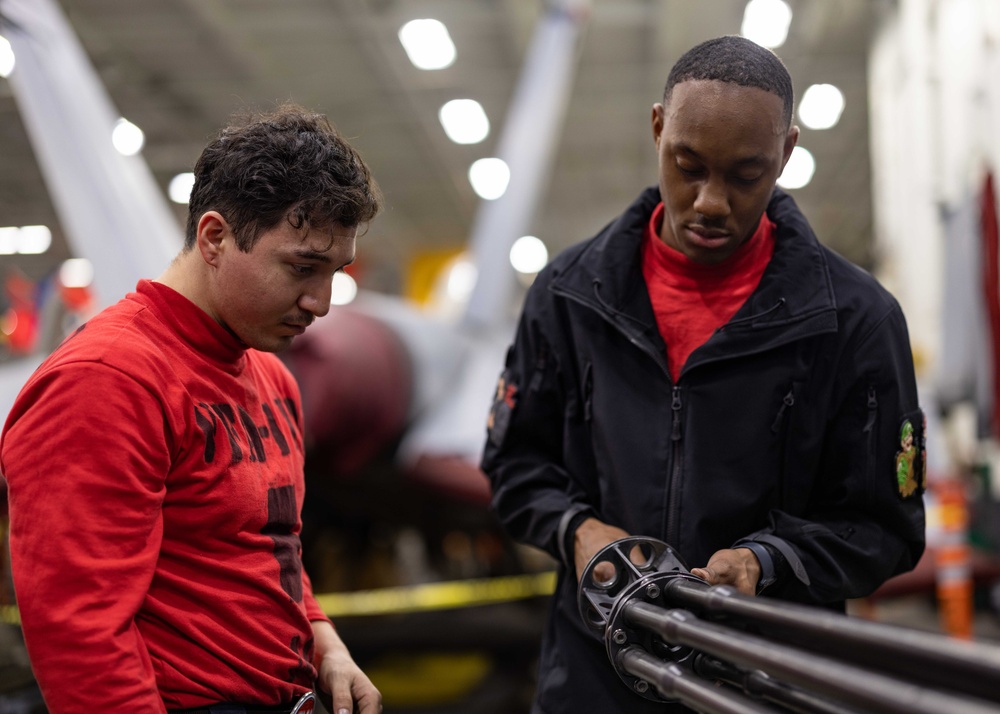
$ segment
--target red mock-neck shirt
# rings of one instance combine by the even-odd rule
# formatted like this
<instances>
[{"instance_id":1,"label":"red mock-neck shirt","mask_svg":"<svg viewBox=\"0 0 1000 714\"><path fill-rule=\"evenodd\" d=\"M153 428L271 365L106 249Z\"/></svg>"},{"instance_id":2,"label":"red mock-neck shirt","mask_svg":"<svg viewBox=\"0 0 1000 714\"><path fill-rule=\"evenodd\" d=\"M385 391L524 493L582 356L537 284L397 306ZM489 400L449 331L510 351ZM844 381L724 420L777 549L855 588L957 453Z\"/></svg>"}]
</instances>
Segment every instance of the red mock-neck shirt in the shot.
<instances>
[{"instance_id":1,"label":"red mock-neck shirt","mask_svg":"<svg viewBox=\"0 0 1000 714\"><path fill-rule=\"evenodd\" d=\"M727 259L717 264L697 263L660 240L660 231L664 217L664 206L662 202L654 209L643 240L642 269L660 333L667 346L667 356L671 375L675 383L679 378L683 367L691 353L707 341L715 331L729 321L758 285L765 269L773 254L775 226L764 213L754 234Z\"/></svg>"}]
</instances>

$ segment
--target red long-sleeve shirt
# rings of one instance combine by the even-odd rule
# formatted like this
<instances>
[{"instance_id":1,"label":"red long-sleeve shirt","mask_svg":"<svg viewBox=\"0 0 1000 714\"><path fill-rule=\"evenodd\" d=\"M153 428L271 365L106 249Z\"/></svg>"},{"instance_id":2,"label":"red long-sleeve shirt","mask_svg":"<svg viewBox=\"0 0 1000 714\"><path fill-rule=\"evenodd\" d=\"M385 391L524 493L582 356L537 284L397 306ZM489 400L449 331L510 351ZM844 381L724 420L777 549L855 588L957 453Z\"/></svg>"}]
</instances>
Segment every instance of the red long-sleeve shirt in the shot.
<instances>
[{"instance_id":1,"label":"red long-sleeve shirt","mask_svg":"<svg viewBox=\"0 0 1000 714\"><path fill-rule=\"evenodd\" d=\"M234 337L191 302L162 284L142 281L136 291L88 322L53 353L26 384L10 413L0 443L0 470L9 485L12 569L26 643L36 677L52 713L155 712L225 701L277 704L291 700L313 685L311 620L324 619L301 565L300 514L304 492L302 430L299 392L292 377L273 355L244 349Z\"/></svg>"},{"instance_id":2,"label":"red long-sleeve shirt","mask_svg":"<svg viewBox=\"0 0 1000 714\"><path fill-rule=\"evenodd\" d=\"M718 264L696 263L662 241L658 235L664 219L664 206L661 201L654 210L646 229L642 250L642 270L660 333L667 346L667 357L672 378L676 383L689 356L709 339L714 332L732 318L758 285L774 251L774 226L765 212L761 217L757 229L728 259Z\"/></svg>"}]
</instances>

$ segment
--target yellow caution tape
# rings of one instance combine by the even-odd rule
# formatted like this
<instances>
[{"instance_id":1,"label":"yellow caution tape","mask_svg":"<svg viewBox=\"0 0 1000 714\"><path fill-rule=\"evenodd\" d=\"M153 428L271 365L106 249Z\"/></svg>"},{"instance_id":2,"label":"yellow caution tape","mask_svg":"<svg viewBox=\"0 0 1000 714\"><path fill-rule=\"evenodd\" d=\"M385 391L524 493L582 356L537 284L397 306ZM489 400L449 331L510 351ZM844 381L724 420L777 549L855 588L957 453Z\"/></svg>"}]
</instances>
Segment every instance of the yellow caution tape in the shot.
<instances>
[{"instance_id":1,"label":"yellow caution tape","mask_svg":"<svg viewBox=\"0 0 1000 714\"><path fill-rule=\"evenodd\" d=\"M316 594L316 598L323 611L331 618L354 616L391 614L473 607L551 595L555 590L556 574L552 571L543 573L482 579L444 582L342 593ZM0 606L0 621L7 624L20 625L20 618L17 606Z\"/></svg>"},{"instance_id":2,"label":"yellow caution tape","mask_svg":"<svg viewBox=\"0 0 1000 714\"><path fill-rule=\"evenodd\" d=\"M551 595L555 590L556 576L553 571L544 573L473 580L443 582L354 592L316 595L316 599L325 613L332 618L352 616L390 614L472 607Z\"/></svg>"}]
</instances>

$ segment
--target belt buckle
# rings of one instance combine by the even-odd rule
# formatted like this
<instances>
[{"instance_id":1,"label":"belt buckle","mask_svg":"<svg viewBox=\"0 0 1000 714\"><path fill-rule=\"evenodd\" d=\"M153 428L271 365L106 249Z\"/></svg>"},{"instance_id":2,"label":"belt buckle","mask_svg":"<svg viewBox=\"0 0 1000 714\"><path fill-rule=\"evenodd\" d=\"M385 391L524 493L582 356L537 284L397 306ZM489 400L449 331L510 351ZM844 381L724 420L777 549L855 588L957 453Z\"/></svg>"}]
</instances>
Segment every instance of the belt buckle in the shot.
<instances>
[{"instance_id":1,"label":"belt buckle","mask_svg":"<svg viewBox=\"0 0 1000 714\"><path fill-rule=\"evenodd\" d=\"M309 714L314 711L316 698L314 693L310 691L306 693L299 699L291 710L289 714Z\"/></svg>"}]
</instances>

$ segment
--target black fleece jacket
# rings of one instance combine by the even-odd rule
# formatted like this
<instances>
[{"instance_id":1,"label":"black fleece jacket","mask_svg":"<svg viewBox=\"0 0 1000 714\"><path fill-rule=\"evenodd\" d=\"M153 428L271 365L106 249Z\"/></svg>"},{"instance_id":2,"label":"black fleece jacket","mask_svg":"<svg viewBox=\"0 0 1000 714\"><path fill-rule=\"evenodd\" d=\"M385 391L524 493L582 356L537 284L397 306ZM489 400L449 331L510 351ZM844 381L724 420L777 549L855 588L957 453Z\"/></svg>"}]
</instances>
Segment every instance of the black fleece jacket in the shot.
<instances>
[{"instance_id":1,"label":"black fleece jacket","mask_svg":"<svg viewBox=\"0 0 1000 714\"><path fill-rule=\"evenodd\" d=\"M587 512L630 533L664 539L693 567L703 566L715 551L749 539L779 550L787 563L787 576L767 592L775 597L842 608L843 599L867 595L892 575L913 568L924 549L922 487L904 495L896 475L903 423L914 428L914 472L921 487L923 428L906 325L898 303L873 277L821 245L792 199L777 188L766 211L777 228L774 254L756 290L731 320L692 354L674 383L641 270L641 241L660 192L653 186L594 238L566 250L538 276L528 295L502 378L504 389L493 410L483 462L494 492L493 507L513 538L542 548L564 562L543 649L536 713L642 711L645 703L618 681L600 643L587 630L577 610L572 553L562 552L565 529L576 513Z\"/></svg>"}]
</instances>

